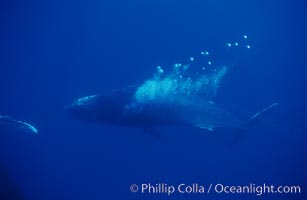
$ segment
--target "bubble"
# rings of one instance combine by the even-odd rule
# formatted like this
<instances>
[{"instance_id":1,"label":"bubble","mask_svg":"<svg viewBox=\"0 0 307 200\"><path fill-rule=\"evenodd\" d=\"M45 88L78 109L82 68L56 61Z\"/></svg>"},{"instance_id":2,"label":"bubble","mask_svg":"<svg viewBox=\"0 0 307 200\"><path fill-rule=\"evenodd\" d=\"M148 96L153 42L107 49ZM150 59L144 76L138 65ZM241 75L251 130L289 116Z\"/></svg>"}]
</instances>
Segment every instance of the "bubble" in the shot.
<instances>
[{"instance_id":1,"label":"bubble","mask_svg":"<svg viewBox=\"0 0 307 200\"><path fill-rule=\"evenodd\" d=\"M175 64L174 65L175 68L180 68L181 66L181 64L179 63L177 63Z\"/></svg>"},{"instance_id":2,"label":"bubble","mask_svg":"<svg viewBox=\"0 0 307 200\"><path fill-rule=\"evenodd\" d=\"M246 39L247 39L247 35L243 35L243 38Z\"/></svg>"},{"instance_id":3,"label":"bubble","mask_svg":"<svg viewBox=\"0 0 307 200\"><path fill-rule=\"evenodd\" d=\"M246 45L246 48L249 49L252 47L250 45Z\"/></svg>"},{"instance_id":4,"label":"bubble","mask_svg":"<svg viewBox=\"0 0 307 200\"><path fill-rule=\"evenodd\" d=\"M171 70L164 71L163 67L158 66L152 78L147 80L141 85L137 89L134 96L137 103L144 103L156 101L157 102L172 102L183 97L187 99L188 101L193 100L193 97L204 97L209 100L214 98L222 80L227 71L227 66L217 64L216 60L211 58L211 52L206 51L206 48L201 50L200 55L193 57L188 55L183 63L174 62L172 67L171 65ZM225 43L227 50L231 50L234 46L236 51L238 45L248 49L252 47L243 40L241 35L241 40L237 42L232 41ZM201 59L199 64L196 58L203 56L208 56ZM242 36L246 39L248 36ZM136 108L139 104L135 104Z\"/></svg>"},{"instance_id":5,"label":"bubble","mask_svg":"<svg viewBox=\"0 0 307 200\"><path fill-rule=\"evenodd\" d=\"M204 55L209 55L209 52L207 51L202 51L201 54Z\"/></svg>"},{"instance_id":6,"label":"bubble","mask_svg":"<svg viewBox=\"0 0 307 200\"><path fill-rule=\"evenodd\" d=\"M189 65L184 65L183 68L184 72L185 71L189 68Z\"/></svg>"},{"instance_id":7,"label":"bubble","mask_svg":"<svg viewBox=\"0 0 307 200\"><path fill-rule=\"evenodd\" d=\"M164 72L164 71L161 66L157 66L157 70L159 74L163 74Z\"/></svg>"}]
</instances>

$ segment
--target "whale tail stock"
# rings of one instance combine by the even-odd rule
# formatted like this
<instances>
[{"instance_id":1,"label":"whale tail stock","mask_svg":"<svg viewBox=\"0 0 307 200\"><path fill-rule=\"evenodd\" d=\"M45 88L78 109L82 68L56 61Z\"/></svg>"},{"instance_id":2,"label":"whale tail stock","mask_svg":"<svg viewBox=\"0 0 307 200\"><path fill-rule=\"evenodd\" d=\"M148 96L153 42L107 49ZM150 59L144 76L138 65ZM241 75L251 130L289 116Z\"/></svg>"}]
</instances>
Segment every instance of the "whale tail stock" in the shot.
<instances>
[{"instance_id":1,"label":"whale tail stock","mask_svg":"<svg viewBox=\"0 0 307 200\"><path fill-rule=\"evenodd\" d=\"M267 114L268 114L270 110L271 110L279 104L275 102L275 103L272 104L259 111L250 117L246 122L242 123L242 125L239 129L235 131L232 143L232 145L235 145L239 143L246 135L245 133L249 131L248 130L256 125L260 120L262 118Z\"/></svg>"}]
</instances>

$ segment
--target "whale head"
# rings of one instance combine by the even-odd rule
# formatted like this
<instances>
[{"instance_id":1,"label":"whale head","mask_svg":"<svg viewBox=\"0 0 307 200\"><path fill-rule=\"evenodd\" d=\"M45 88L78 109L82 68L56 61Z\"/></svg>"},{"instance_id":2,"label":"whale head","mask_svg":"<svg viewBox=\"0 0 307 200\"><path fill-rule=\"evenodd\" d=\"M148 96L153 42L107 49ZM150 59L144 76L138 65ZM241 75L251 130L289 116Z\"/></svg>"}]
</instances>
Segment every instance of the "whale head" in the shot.
<instances>
[{"instance_id":1,"label":"whale head","mask_svg":"<svg viewBox=\"0 0 307 200\"><path fill-rule=\"evenodd\" d=\"M97 95L89 95L91 96L87 96L80 98L79 98L73 101L73 103L65 107L65 110L70 114L75 117L79 119L85 120L89 120L94 117L93 115L93 111L95 108L99 99L99 96Z\"/></svg>"},{"instance_id":2,"label":"whale head","mask_svg":"<svg viewBox=\"0 0 307 200\"><path fill-rule=\"evenodd\" d=\"M111 94L93 95L87 96L74 100L72 104L66 107L65 109L69 114L78 119L86 121L95 122L109 123L113 123L118 120L123 113L126 103L122 103L123 97L121 96L113 95L113 93Z\"/></svg>"}]
</instances>

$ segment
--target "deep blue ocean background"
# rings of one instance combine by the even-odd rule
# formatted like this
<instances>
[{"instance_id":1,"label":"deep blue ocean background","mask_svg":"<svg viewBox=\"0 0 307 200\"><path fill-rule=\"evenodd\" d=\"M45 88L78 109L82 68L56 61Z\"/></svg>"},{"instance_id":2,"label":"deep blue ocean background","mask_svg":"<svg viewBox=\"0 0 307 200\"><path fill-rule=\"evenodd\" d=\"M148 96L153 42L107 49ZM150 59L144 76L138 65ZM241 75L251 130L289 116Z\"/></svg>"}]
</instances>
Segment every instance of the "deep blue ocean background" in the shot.
<instances>
[{"instance_id":1,"label":"deep blue ocean background","mask_svg":"<svg viewBox=\"0 0 307 200\"><path fill-rule=\"evenodd\" d=\"M20 134L7 136L1 142L0 162L7 170L11 180L27 200L49 200L154 199L306 199L307 176L306 95L307 76L306 2L302 0L256 0L244 1L210 0L170 1L160 0L151 1L97 0L89 1L67 0L39 1L1 0L0 5L1 30L0 35L0 112L31 123L39 129L39 135ZM213 55L219 55L226 43L236 41L244 34L248 34L248 40L252 48L241 56L237 64L226 76L215 101L234 110L254 113L276 101L280 105L260 124L248 132L245 138L236 146L229 145L232 135L214 134L191 128L171 127L158 129L168 141L159 141L134 128L116 127L87 123L74 119L65 112L64 107L78 97L101 93L133 84L141 83L152 76L156 65L169 66L197 54L207 48ZM201 184L220 183L231 185L263 184L288 185L301 185L303 194L265 195L259 197L254 194L234 195L219 194L201 195L154 195L131 193L128 188L132 184L150 183L172 184L197 182ZM216 56L213 62L223 64L224 60Z\"/></svg>"}]
</instances>

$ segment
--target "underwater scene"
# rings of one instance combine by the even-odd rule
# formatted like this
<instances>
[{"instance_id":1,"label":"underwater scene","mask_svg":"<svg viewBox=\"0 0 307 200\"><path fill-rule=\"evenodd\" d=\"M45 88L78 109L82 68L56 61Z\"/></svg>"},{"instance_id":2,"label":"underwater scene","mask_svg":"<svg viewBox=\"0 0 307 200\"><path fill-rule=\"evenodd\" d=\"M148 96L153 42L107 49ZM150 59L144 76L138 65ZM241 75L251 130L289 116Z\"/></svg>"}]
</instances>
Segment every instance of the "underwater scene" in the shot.
<instances>
[{"instance_id":1,"label":"underwater scene","mask_svg":"<svg viewBox=\"0 0 307 200\"><path fill-rule=\"evenodd\" d=\"M302 0L271 0L230 1L222 0L172 0L140 1L108 0L78 1L67 0L41 1L1 0L0 5L0 18L1 22L0 43L0 200L210 200L243 199L306 200L307 176L307 105L307 39L307 3Z\"/></svg>"}]
</instances>

